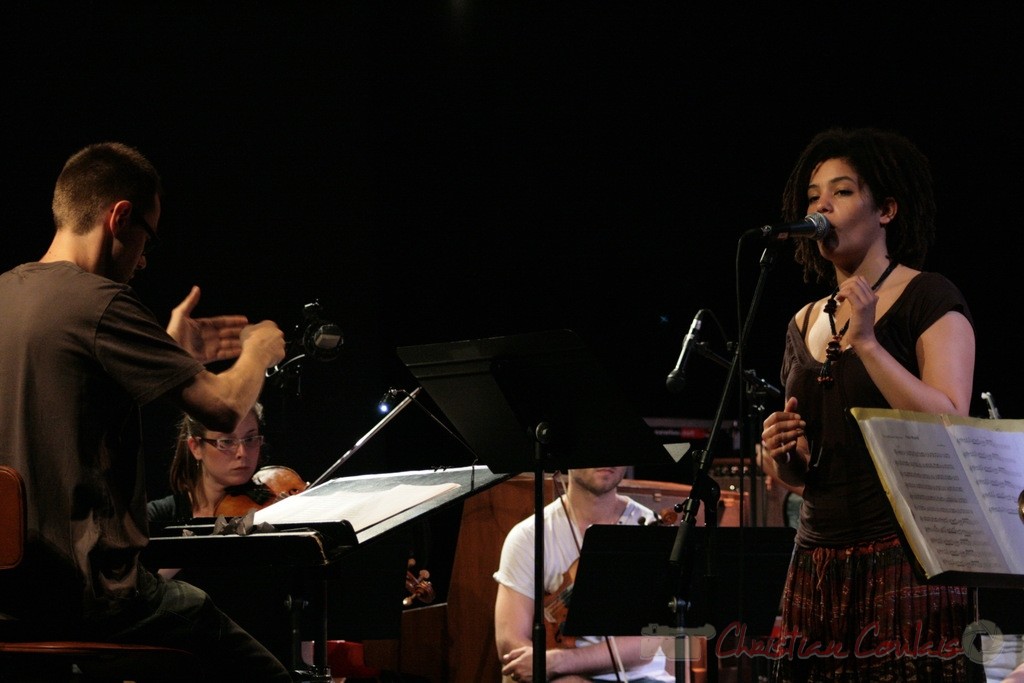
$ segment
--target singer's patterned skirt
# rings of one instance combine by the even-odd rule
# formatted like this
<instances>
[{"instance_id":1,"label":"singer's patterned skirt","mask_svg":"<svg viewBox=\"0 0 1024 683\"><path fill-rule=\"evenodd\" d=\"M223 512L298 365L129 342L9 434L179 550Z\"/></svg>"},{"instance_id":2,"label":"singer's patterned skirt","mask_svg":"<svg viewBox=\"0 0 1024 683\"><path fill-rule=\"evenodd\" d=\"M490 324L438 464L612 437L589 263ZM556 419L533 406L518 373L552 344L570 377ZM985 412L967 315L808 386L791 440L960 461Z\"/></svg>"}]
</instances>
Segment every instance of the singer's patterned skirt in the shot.
<instances>
[{"instance_id":1,"label":"singer's patterned skirt","mask_svg":"<svg viewBox=\"0 0 1024 683\"><path fill-rule=\"evenodd\" d=\"M862 682L882 683L899 681L959 683L967 680L968 662L962 643L967 621L967 587L927 585L917 580L899 539L894 536L845 548L795 549L783 594L782 629L773 667L773 681L795 681Z\"/></svg>"}]
</instances>

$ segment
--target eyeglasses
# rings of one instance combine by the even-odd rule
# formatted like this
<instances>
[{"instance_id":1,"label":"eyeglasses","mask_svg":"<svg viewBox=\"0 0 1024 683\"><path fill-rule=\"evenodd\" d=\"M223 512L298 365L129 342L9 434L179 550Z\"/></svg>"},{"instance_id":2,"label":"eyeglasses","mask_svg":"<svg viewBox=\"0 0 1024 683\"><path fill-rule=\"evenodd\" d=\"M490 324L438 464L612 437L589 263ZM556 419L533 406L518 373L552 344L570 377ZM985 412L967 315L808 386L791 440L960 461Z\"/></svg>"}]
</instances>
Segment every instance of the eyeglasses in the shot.
<instances>
[{"instance_id":1,"label":"eyeglasses","mask_svg":"<svg viewBox=\"0 0 1024 683\"><path fill-rule=\"evenodd\" d=\"M235 452L240 444L244 449L252 449L259 448L264 442L264 435L253 435L242 438L218 438L194 437L198 440L213 445L219 450L226 452Z\"/></svg>"},{"instance_id":2,"label":"eyeglasses","mask_svg":"<svg viewBox=\"0 0 1024 683\"><path fill-rule=\"evenodd\" d=\"M139 226L143 228L147 235L147 239L143 249L142 254L147 256L155 250L159 244L159 239L154 230L144 218L140 215L134 215L134 219Z\"/></svg>"}]
</instances>

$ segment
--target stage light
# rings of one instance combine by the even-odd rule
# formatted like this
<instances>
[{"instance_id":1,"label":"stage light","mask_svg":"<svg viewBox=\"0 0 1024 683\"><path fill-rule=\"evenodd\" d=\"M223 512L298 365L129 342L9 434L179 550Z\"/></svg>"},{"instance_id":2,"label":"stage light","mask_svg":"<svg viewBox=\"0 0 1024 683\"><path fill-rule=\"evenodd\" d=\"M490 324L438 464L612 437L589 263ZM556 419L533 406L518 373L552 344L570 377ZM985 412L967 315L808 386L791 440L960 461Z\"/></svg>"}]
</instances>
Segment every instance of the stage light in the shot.
<instances>
[{"instance_id":1,"label":"stage light","mask_svg":"<svg viewBox=\"0 0 1024 683\"><path fill-rule=\"evenodd\" d=\"M377 404L377 409L380 414L387 414L392 410L398 401L401 392L398 389L390 388L383 396Z\"/></svg>"}]
</instances>

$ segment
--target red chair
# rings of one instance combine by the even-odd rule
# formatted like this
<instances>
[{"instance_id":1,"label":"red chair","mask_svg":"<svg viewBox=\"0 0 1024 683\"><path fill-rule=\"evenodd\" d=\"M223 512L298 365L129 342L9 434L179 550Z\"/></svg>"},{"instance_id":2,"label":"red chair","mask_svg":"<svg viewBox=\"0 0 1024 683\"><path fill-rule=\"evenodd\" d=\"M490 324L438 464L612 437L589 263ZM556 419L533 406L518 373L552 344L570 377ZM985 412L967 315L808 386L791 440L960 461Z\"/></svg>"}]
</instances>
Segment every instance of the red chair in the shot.
<instances>
[{"instance_id":1,"label":"red chair","mask_svg":"<svg viewBox=\"0 0 1024 683\"><path fill-rule=\"evenodd\" d=\"M80 641L22 641L16 638L0 641L0 681L24 682L133 681L140 683L166 683L198 680L200 669L192 654L181 650L157 646ZM20 474L10 466L0 466L0 581L4 571L17 567L23 558L27 528L25 486ZM0 619L0 624L5 625L4 637L17 632L16 622Z\"/></svg>"}]
</instances>

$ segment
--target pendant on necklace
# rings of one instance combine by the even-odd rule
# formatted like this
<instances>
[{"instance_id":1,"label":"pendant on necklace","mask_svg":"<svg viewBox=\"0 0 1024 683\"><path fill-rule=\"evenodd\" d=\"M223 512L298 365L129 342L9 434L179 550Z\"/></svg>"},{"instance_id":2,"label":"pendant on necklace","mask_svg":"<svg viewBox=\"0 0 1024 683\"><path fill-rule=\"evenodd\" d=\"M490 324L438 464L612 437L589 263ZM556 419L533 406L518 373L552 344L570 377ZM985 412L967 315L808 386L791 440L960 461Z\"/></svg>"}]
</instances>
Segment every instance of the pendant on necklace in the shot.
<instances>
[{"instance_id":1,"label":"pendant on necklace","mask_svg":"<svg viewBox=\"0 0 1024 683\"><path fill-rule=\"evenodd\" d=\"M826 357L828 361L837 362L841 355L841 344L840 346L841 335L837 334L836 333L828 343L826 349Z\"/></svg>"},{"instance_id":2,"label":"pendant on necklace","mask_svg":"<svg viewBox=\"0 0 1024 683\"><path fill-rule=\"evenodd\" d=\"M823 310L827 314L832 336L826 347L826 358L822 365L817 378L818 383L826 388L831 387L835 380L832 371L832 365L840 359L842 351L840 342L850 324L849 319L838 332L835 323L835 314L838 308L838 303L836 299L839 290L838 286L826 302ZM881 285L897 266L897 262L892 260L872 287L872 291L877 291Z\"/></svg>"},{"instance_id":3,"label":"pendant on necklace","mask_svg":"<svg viewBox=\"0 0 1024 683\"><path fill-rule=\"evenodd\" d=\"M818 383L826 386L830 386L835 382L831 369L832 363L837 362L841 355L841 348L840 343L841 335L835 334L828 343L826 349L826 358L819 372L817 379Z\"/></svg>"}]
</instances>

